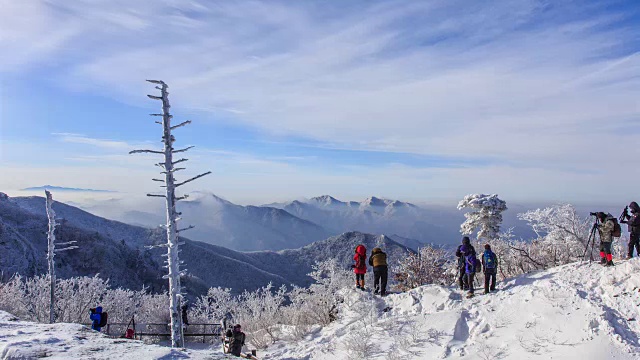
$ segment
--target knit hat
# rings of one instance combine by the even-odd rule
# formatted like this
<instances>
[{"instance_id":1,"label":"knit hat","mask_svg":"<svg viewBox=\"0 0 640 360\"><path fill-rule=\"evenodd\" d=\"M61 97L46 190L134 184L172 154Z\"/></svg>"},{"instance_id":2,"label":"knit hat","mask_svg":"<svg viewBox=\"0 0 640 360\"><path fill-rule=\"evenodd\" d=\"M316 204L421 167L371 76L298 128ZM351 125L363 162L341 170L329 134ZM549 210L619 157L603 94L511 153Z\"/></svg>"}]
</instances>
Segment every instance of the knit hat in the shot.
<instances>
[{"instance_id":1,"label":"knit hat","mask_svg":"<svg viewBox=\"0 0 640 360\"><path fill-rule=\"evenodd\" d=\"M484 247L486 250L491 250L490 244L485 244Z\"/></svg>"},{"instance_id":2,"label":"knit hat","mask_svg":"<svg viewBox=\"0 0 640 360\"><path fill-rule=\"evenodd\" d=\"M462 244L467 245L471 244L470 243L470 238L468 236L464 236L462 239Z\"/></svg>"}]
</instances>

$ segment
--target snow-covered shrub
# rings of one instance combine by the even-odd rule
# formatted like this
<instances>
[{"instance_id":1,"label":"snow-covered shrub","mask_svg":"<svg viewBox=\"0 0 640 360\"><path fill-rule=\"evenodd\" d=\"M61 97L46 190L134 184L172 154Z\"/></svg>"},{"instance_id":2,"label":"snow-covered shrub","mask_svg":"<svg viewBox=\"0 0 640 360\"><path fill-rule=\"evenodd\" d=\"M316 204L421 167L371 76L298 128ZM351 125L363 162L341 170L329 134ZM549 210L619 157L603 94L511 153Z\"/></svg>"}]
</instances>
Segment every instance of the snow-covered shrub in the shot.
<instances>
[{"instance_id":1,"label":"snow-covered shrub","mask_svg":"<svg viewBox=\"0 0 640 360\"><path fill-rule=\"evenodd\" d=\"M314 264L312 272L308 275L315 281L307 288L303 288L295 287L288 295L291 305L287 307L286 312L287 317L291 325L303 326L316 324L325 325L336 319L338 304L344 301L341 292L352 285L353 273L341 267L335 259L330 259Z\"/></svg>"},{"instance_id":2,"label":"snow-covered shrub","mask_svg":"<svg viewBox=\"0 0 640 360\"><path fill-rule=\"evenodd\" d=\"M497 238L500 231L500 225L502 221L502 212L507 210L506 202L498 198L499 195L471 194L466 196L459 203L457 208L460 210L467 208L474 209L472 211L465 213L466 220L461 226L461 233L467 235L473 234L479 227L477 237L490 240Z\"/></svg>"},{"instance_id":3,"label":"snow-covered shrub","mask_svg":"<svg viewBox=\"0 0 640 360\"><path fill-rule=\"evenodd\" d=\"M234 318L236 313L237 305L237 298L231 294L231 289L216 287L209 289L206 295L203 295L197 299L195 303L189 310L189 318L191 323L204 323L217 322L227 318Z\"/></svg>"},{"instance_id":4,"label":"snow-covered shrub","mask_svg":"<svg viewBox=\"0 0 640 360\"><path fill-rule=\"evenodd\" d=\"M411 253L405 258L399 262L398 266L392 269L397 286L400 291L405 291L426 284L438 284L447 285L453 282L455 271L451 271L453 261L451 253L445 249L428 245L419 249L418 253Z\"/></svg>"},{"instance_id":5,"label":"snow-covered shrub","mask_svg":"<svg viewBox=\"0 0 640 360\"><path fill-rule=\"evenodd\" d=\"M29 278L25 278L17 275L4 284L0 285L0 308L21 318L41 322L49 322L49 305L50 303L49 280L48 276L40 276Z\"/></svg>"},{"instance_id":6,"label":"snow-covered shrub","mask_svg":"<svg viewBox=\"0 0 640 360\"><path fill-rule=\"evenodd\" d=\"M56 284L56 296L55 317L57 322L89 323L89 309L98 306L102 306L104 311L109 313L109 323L126 323L135 315L138 323L168 323L169 319L167 294L149 294L145 288L138 291L122 289L109 289L108 280L95 277L75 277L67 279L57 279ZM47 275L28 278L17 276L6 283L0 285L0 308L23 319L41 322L49 322L49 279Z\"/></svg>"},{"instance_id":7,"label":"snow-covered shrub","mask_svg":"<svg viewBox=\"0 0 640 360\"><path fill-rule=\"evenodd\" d=\"M592 218L583 218L579 216L572 205L566 204L528 211L518 215L519 219L527 221L539 237L532 241L530 246L524 249L513 246L514 250L519 251L523 257L527 258L530 265L536 269L561 265L580 260L585 252L593 220ZM587 255L591 255L592 245L597 258L599 239L595 238L587 249Z\"/></svg>"},{"instance_id":8,"label":"snow-covered shrub","mask_svg":"<svg viewBox=\"0 0 640 360\"><path fill-rule=\"evenodd\" d=\"M244 324L243 327L250 335L249 340L253 345L259 348L265 348L270 344L279 339L279 335L280 327L283 323L283 307L285 300L286 287L284 286L275 291L272 291L273 286L270 282L268 285L253 292L245 291L238 299L238 306L234 319L239 323Z\"/></svg>"}]
</instances>

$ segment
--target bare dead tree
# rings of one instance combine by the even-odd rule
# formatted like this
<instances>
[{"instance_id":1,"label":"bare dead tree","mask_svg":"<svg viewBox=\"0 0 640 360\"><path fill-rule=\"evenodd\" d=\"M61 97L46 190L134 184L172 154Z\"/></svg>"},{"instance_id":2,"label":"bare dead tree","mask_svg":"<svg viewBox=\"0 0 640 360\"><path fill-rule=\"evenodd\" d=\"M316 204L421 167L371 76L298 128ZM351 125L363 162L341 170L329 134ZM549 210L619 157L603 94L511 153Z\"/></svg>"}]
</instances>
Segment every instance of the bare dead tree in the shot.
<instances>
[{"instance_id":1,"label":"bare dead tree","mask_svg":"<svg viewBox=\"0 0 640 360\"><path fill-rule=\"evenodd\" d=\"M55 217L55 212L52 207L53 202L52 195L48 190L45 190L46 200L46 211L48 219L48 251L47 255L48 265L48 269L50 284L50 323L55 323L55 305L56 301L55 294L56 277L54 260L55 254L64 251L78 248L78 246L73 245L77 241L73 241L62 243L58 243L58 245L68 247L56 249L55 236L55 229L57 224Z\"/></svg>"},{"instance_id":2,"label":"bare dead tree","mask_svg":"<svg viewBox=\"0 0 640 360\"><path fill-rule=\"evenodd\" d=\"M192 226L182 229L177 229L177 223L180 219L180 213L176 211L176 202L187 198L187 195L176 197L176 188L211 173L210 171L201 174L181 182L175 182L174 172L185 169L174 165L189 160L185 158L174 161L172 156L176 153L184 152L194 147L192 146L182 149L173 149L175 139L171 132L175 129L191 123L191 121L186 121L176 125L171 125L170 103L168 97L167 84L159 80L146 80L151 83L157 84L156 89L160 90L162 96L146 95L152 99L162 101L162 114L151 114L151 116L162 116L162 122L155 121L163 127L162 141L164 145L164 151L143 149L130 151L130 154L143 153L160 154L164 155L164 162L155 164L163 169L164 179L152 179L165 184L160 186L166 188L166 193L162 195L158 194L146 194L151 197L162 197L166 199L167 221L166 227L167 243L159 246L167 247L167 262L168 274L163 277L169 280L171 335L172 347L179 347L184 346L182 330L181 303L182 299L180 277L186 273L186 269L180 269L181 264L179 258L179 233L194 227Z\"/></svg>"}]
</instances>

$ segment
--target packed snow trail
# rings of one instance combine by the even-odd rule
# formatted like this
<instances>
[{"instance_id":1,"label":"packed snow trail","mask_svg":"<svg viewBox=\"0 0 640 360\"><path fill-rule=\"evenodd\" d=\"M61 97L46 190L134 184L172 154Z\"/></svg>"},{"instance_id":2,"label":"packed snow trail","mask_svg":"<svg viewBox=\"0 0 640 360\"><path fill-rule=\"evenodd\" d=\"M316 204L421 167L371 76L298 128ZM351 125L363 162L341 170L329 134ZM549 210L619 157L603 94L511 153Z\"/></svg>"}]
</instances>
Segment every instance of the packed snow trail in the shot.
<instances>
[{"instance_id":1,"label":"packed snow trail","mask_svg":"<svg viewBox=\"0 0 640 360\"><path fill-rule=\"evenodd\" d=\"M640 357L640 315L637 310L640 303L640 260L635 259L618 263L615 267L606 268L596 263L576 263L528 274L499 283L497 292L483 296L483 289L476 289L476 297L464 300L464 293L456 289L432 285L381 298L354 290L349 293L343 307L343 317L329 326L317 329L301 341L283 341L272 346L262 358L267 359L458 359L632 359Z\"/></svg>"}]
</instances>

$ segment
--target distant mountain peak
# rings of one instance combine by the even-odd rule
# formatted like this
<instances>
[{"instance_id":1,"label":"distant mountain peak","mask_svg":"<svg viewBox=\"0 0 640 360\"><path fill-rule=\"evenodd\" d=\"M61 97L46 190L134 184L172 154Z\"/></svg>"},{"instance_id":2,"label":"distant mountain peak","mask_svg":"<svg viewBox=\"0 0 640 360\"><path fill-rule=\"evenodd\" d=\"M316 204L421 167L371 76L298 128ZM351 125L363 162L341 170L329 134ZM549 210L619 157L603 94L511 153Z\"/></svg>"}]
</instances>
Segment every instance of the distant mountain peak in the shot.
<instances>
[{"instance_id":1,"label":"distant mountain peak","mask_svg":"<svg viewBox=\"0 0 640 360\"><path fill-rule=\"evenodd\" d=\"M329 195L324 195L320 196L311 198L311 201L315 202L322 205L340 205L345 204L344 202L340 201Z\"/></svg>"},{"instance_id":2,"label":"distant mountain peak","mask_svg":"<svg viewBox=\"0 0 640 360\"><path fill-rule=\"evenodd\" d=\"M385 207L391 201L383 199L375 197L376 196L371 196L363 201L361 204L365 206L380 207Z\"/></svg>"}]
</instances>

